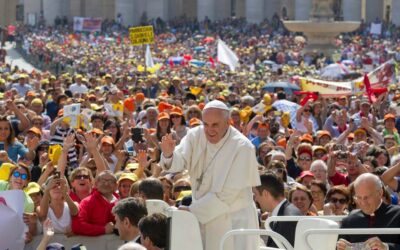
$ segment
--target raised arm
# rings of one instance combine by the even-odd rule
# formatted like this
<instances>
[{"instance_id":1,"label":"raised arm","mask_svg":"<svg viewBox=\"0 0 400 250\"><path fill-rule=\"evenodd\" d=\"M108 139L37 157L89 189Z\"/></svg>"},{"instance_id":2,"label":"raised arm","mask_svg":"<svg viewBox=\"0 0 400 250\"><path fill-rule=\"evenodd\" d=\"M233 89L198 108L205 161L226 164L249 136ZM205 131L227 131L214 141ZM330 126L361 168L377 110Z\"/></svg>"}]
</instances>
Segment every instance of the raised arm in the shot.
<instances>
[{"instance_id":1,"label":"raised arm","mask_svg":"<svg viewBox=\"0 0 400 250\"><path fill-rule=\"evenodd\" d=\"M383 173L380 177L384 184L388 185L393 191L397 191L398 187L398 182L396 178L396 177L400 170L400 161L394 165Z\"/></svg>"}]
</instances>

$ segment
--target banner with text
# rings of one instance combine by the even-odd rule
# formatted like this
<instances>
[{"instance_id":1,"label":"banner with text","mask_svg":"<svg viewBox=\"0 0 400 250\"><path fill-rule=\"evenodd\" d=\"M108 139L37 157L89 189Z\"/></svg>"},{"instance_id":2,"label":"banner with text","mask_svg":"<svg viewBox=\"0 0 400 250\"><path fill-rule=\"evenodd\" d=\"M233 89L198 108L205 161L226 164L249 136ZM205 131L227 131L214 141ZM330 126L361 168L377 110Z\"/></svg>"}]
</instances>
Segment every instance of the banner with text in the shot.
<instances>
[{"instance_id":1,"label":"banner with text","mask_svg":"<svg viewBox=\"0 0 400 250\"><path fill-rule=\"evenodd\" d=\"M87 31L92 32L97 31L101 31L102 19L100 18L92 18L78 17L74 17L74 26L73 24L74 31Z\"/></svg>"}]
</instances>

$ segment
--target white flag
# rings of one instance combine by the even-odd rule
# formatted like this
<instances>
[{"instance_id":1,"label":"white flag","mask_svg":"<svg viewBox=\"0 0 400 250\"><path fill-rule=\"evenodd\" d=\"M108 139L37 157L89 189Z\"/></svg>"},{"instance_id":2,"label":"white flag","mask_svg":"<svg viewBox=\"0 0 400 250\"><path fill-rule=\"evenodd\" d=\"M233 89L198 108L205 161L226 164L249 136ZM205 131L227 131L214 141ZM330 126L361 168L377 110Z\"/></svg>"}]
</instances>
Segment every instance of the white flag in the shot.
<instances>
[{"instance_id":1,"label":"white flag","mask_svg":"<svg viewBox=\"0 0 400 250\"><path fill-rule=\"evenodd\" d=\"M231 71L234 71L236 67L237 67L239 63L239 59L235 53L221 40L219 38L218 43L218 61L227 65L230 67Z\"/></svg>"},{"instance_id":2,"label":"white flag","mask_svg":"<svg viewBox=\"0 0 400 250\"><path fill-rule=\"evenodd\" d=\"M146 67L151 68L155 67L154 66L154 62L152 57L151 54L150 46L148 44L146 50L145 59Z\"/></svg>"}]
</instances>

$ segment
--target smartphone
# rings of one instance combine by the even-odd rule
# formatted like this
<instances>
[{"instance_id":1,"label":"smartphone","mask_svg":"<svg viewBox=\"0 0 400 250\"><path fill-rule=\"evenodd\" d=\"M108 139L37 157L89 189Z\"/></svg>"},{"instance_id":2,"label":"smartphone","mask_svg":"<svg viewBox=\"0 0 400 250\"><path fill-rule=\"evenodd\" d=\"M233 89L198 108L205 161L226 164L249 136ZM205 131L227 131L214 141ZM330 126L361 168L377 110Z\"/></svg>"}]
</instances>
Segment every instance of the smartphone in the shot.
<instances>
[{"instance_id":1,"label":"smartphone","mask_svg":"<svg viewBox=\"0 0 400 250\"><path fill-rule=\"evenodd\" d=\"M5 149L5 147L4 142L0 142L0 151L4 151Z\"/></svg>"},{"instance_id":2,"label":"smartphone","mask_svg":"<svg viewBox=\"0 0 400 250\"><path fill-rule=\"evenodd\" d=\"M140 128L136 127L131 129L132 139L135 143L139 143L144 142L143 135L143 128Z\"/></svg>"},{"instance_id":3,"label":"smartphone","mask_svg":"<svg viewBox=\"0 0 400 250\"><path fill-rule=\"evenodd\" d=\"M335 144L333 147L333 151L341 151L346 152L348 150L346 146L342 144Z\"/></svg>"},{"instance_id":4,"label":"smartphone","mask_svg":"<svg viewBox=\"0 0 400 250\"><path fill-rule=\"evenodd\" d=\"M60 171L59 170L55 170L54 176L56 177L54 178L60 179L61 175Z\"/></svg>"}]
</instances>

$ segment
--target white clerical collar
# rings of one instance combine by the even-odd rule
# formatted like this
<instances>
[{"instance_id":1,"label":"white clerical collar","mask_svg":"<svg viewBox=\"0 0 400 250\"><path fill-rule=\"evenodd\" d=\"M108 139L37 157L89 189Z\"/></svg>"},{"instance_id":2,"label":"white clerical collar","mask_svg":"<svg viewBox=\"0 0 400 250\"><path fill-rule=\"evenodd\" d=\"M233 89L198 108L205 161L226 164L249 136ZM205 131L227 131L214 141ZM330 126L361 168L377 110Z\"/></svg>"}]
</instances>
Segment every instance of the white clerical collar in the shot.
<instances>
[{"instance_id":1,"label":"white clerical collar","mask_svg":"<svg viewBox=\"0 0 400 250\"><path fill-rule=\"evenodd\" d=\"M284 202L286 202L286 198L284 198L273 210L271 214L271 216L278 216L279 211Z\"/></svg>"}]
</instances>

